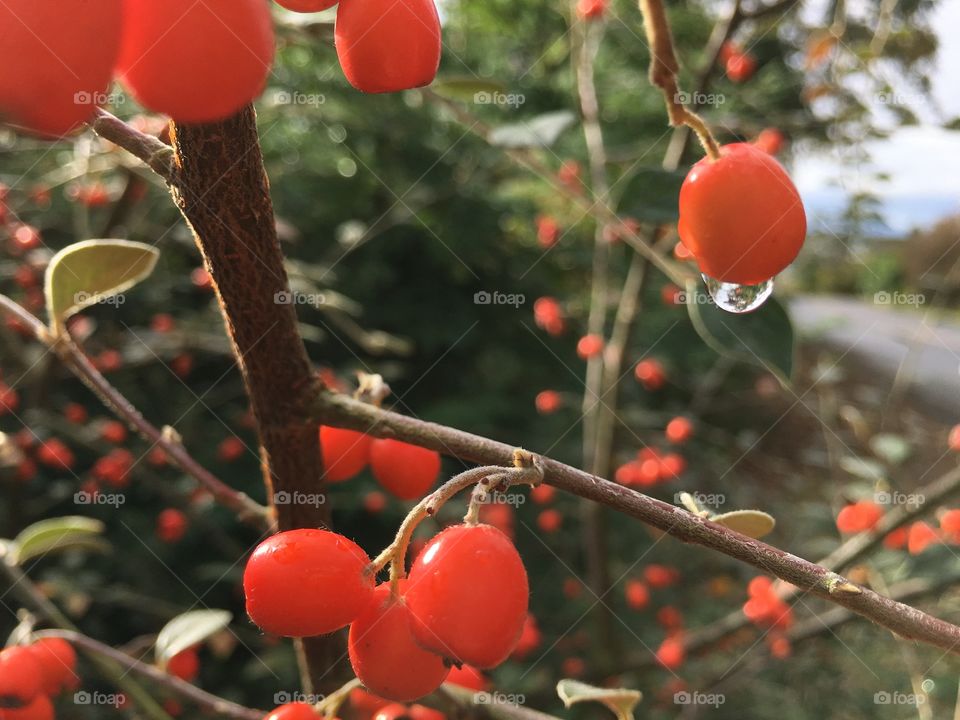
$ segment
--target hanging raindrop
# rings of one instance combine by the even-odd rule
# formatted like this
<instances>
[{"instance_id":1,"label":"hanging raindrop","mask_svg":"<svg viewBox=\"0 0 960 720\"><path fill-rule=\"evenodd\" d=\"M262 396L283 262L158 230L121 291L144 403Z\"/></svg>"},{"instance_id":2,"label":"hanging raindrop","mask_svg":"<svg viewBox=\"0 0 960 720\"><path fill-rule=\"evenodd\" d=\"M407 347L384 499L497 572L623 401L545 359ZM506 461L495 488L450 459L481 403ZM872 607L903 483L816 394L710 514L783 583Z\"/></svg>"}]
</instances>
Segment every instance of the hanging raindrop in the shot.
<instances>
[{"instance_id":1,"label":"hanging raindrop","mask_svg":"<svg viewBox=\"0 0 960 720\"><path fill-rule=\"evenodd\" d=\"M769 298L773 290L773 278L754 285L743 285L719 281L706 275L702 274L708 291L718 307L728 312L739 314L749 312L757 309Z\"/></svg>"}]
</instances>

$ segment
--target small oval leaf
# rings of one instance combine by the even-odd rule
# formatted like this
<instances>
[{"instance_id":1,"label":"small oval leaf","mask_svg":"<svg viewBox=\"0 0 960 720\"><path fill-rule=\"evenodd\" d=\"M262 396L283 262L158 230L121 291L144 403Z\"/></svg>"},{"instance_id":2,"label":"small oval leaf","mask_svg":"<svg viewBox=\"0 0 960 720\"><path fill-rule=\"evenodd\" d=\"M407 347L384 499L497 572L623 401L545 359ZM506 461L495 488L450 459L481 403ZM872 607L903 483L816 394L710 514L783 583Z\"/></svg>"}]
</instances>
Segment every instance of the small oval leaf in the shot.
<instances>
[{"instance_id":1,"label":"small oval leaf","mask_svg":"<svg viewBox=\"0 0 960 720\"><path fill-rule=\"evenodd\" d=\"M123 240L101 239L79 242L64 248L52 258L46 270L45 287L47 309L51 331L57 336L62 332L65 319L82 308L115 296L133 286L152 272L160 254L154 247L141 243Z\"/></svg>"},{"instance_id":2,"label":"small oval leaf","mask_svg":"<svg viewBox=\"0 0 960 720\"><path fill-rule=\"evenodd\" d=\"M605 688L597 687L572 679L562 679L557 684L556 688L558 695L567 708L579 702L598 702L604 704L617 716L618 720L631 720L633 716L633 710L642 698L642 693L636 690L621 688Z\"/></svg>"},{"instance_id":3,"label":"small oval leaf","mask_svg":"<svg viewBox=\"0 0 960 720\"><path fill-rule=\"evenodd\" d=\"M155 658L163 666L173 657L179 653L202 642L228 626L232 618L232 614L226 610L205 609L186 612L172 619L160 632L155 643Z\"/></svg>"},{"instance_id":4,"label":"small oval leaf","mask_svg":"<svg viewBox=\"0 0 960 720\"><path fill-rule=\"evenodd\" d=\"M776 523L774 517L762 511L756 510L738 510L714 516L709 519L739 533L755 539L762 538L774 529Z\"/></svg>"},{"instance_id":5,"label":"small oval leaf","mask_svg":"<svg viewBox=\"0 0 960 720\"><path fill-rule=\"evenodd\" d=\"M788 313L780 302L774 297L769 298L760 308L746 314L732 314L719 308L715 304L699 301L705 294L697 282L692 281L687 287L688 297L693 300L687 303L688 312L695 329L704 341L719 354L756 365L772 373L785 385L789 384L794 362L794 332Z\"/></svg>"},{"instance_id":6,"label":"small oval leaf","mask_svg":"<svg viewBox=\"0 0 960 720\"><path fill-rule=\"evenodd\" d=\"M14 547L13 558L16 564L57 551L72 549L90 549L98 551L109 549L109 544L100 537L104 530L104 524L96 519L79 516L67 516L39 521L22 530L12 542Z\"/></svg>"},{"instance_id":7,"label":"small oval leaf","mask_svg":"<svg viewBox=\"0 0 960 720\"><path fill-rule=\"evenodd\" d=\"M554 144L564 132L574 124L576 120L575 114L567 110L562 110L539 115L529 120L500 126L490 131L487 138L492 145L509 148L534 147L548 147Z\"/></svg>"},{"instance_id":8,"label":"small oval leaf","mask_svg":"<svg viewBox=\"0 0 960 720\"><path fill-rule=\"evenodd\" d=\"M869 442L870 447L875 455L886 462L891 465L900 465L910 456L912 451L910 443L903 437L899 435L887 433L879 433L871 438Z\"/></svg>"}]
</instances>

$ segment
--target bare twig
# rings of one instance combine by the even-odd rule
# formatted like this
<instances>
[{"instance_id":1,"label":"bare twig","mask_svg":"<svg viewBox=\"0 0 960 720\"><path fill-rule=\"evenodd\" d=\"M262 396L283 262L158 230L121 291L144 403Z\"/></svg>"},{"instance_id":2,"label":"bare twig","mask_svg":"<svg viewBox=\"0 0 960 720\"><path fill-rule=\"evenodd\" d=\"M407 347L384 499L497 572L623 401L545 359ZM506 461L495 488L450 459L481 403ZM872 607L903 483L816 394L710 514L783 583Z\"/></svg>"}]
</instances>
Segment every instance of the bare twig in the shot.
<instances>
[{"instance_id":1,"label":"bare twig","mask_svg":"<svg viewBox=\"0 0 960 720\"><path fill-rule=\"evenodd\" d=\"M97 108L92 128L99 136L123 148L142 161L169 184L176 184L178 178L173 149L154 136L139 131L105 110Z\"/></svg>"},{"instance_id":2,"label":"bare twig","mask_svg":"<svg viewBox=\"0 0 960 720\"><path fill-rule=\"evenodd\" d=\"M162 449L179 468L192 477L212 495L215 500L237 513L239 518L254 525L262 530L269 526L267 510L245 494L234 489L216 477L193 458L178 440L149 422L93 365L80 348L67 337L62 336L57 341L49 334L46 327L41 321L8 297L0 294L0 310L14 316L32 332L35 338L52 349L68 369L87 385L104 404L142 436Z\"/></svg>"},{"instance_id":3,"label":"bare twig","mask_svg":"<svg viewBox=\"0 0 960 720\"><path fill-rule=\"evenodd\" d=\"M754 539L749 538L687 511L549 458L543 458L544 481L558 488L598 502L659 529L681 541L706 547L748 564L792 584L805 591L847 608L904 637L960 654L960 627L939 619L850 582L826 568ZM463 460L484 464L508 464L514 451L512 446L459 430L386 411L348 397L324 391L316 399L315 412L324 423L362 431L378 437L391 437L439 451Z\"/></svg>"}]
</instances>

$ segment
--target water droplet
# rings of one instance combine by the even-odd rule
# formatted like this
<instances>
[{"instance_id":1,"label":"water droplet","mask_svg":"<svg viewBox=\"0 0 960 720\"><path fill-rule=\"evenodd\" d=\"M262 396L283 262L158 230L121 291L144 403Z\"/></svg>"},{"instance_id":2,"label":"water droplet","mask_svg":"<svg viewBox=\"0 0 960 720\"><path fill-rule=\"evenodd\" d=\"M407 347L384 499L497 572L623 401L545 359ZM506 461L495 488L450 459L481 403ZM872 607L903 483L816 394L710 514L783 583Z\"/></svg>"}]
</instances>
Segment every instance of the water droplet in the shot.
<instances>
[{"instance_id":1,"label":"water droplet","mask_svg":"<svg viewBox=\"0 0 960 720\"><path fill-rule=\"evenodd\" d=\"M757 309L769 298L773 290L773 278L754 285L743 285L719 281L704 274L702 275L708 291L718 307L728 312L740 314L749 312Z\"/></svg>"}]
</instances>

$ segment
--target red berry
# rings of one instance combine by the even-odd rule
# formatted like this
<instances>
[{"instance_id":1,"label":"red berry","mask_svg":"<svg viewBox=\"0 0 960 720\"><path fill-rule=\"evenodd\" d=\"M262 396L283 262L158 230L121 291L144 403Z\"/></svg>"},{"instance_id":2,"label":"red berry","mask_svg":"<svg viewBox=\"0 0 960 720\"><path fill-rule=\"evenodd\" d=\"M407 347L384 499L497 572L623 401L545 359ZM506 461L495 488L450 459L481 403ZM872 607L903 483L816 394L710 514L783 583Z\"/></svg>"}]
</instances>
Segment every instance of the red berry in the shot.
<instances>
[{"instance_id":1,"label":"red berry","mask_svg":"<svg viewBox=\"0 0 960 720\"><path fill-rule=\"evenodd\" d=\"M11 388L0 381L0 416L10 412L15 412L19 407L19 395L15 389Z\"/></svg>"},{"instance_id":2,"label":"red berry","mask_svg":"<svg viewBox=\"0 0 960 720\"><path fill-rule=\"evenodd\" d=\"M625 590L626 600L629 607L635 610L640 610L644 608L649 604L650 594L646 584L638 580L631 580L626 583Z\"/></svg>"},{"instance_id":3,"label":"red berry","mask_svg":"<svg viewBox=\"0 0 960 720\"><path fill-rule=\"evenodd\" d=\"M151 319L150 327L153 332L163 334L168 333L174 330L176 325L173 316L167 313L157 313Z\"/></svg>"},{"instance_id":4,"label":"red berry","mask_svg":"<svg viewBox=\"0 0 960 720\"><path fill-rule=\"evenodd\" d=\"M112 444L122 444L127 438L127 427L121 421L108 421L101 427L101 438L105 441Z\"/></svg>"},{"instance_id":5,"label":"red berry","mask_svg":"<svg viewBox=\"0 0 960 720\"><path fill-rule=\"evenodd\" d=\"M535 401L536 410L543 415L551 414L557 411L562 405L562 396L558 392L551 390L544 390L537 394Z\"/></svg>"},{"instance_id":6,"label":"red berry","mask_svg":"<svg viewBox=\"0 0 960 720\"><path fill-rule=\"evenodd\" d=\"M562 309L559 303L553 297L541 297L536 300L534 304L534 319L537 326L554 336L562 334L565 328L565 322Z\"/></svg>"},{"instance_id":7,"label":"red berry","mask_svg":"<svg viewBox=\"0 0 960 720\"><path fill-rule=\"evenodd\" d=\"M121 353L116 350L105 350L96 357L94 363L101 372L107 373L119 370L123 364L123 359Z\"/></svg>"},{"instance_id":8,"label":"red berry","mask_svg":"<svg viewBox=\"0 0 960 720\"><path fill-rule=\"evenodd\" d=\"M266 720L320 720L321 716L315 711L312 705L305 703L297 702L285 704L275 709L263 719Z\"/></svg>"},{"instance_id":9,"label":"red berry","mask_svg":"<svg viewBox=\"0 0 960 720\"><path fill-rule=\"evenodd\" d=\"M665 306L683 305L683 291L676 284L668 283L661 287L661 300Z\"/></svg>"},{"instance_id":10,"label":"red berry","mask_svg":"<svg viewBox=\"0 0 960 720\"><path fill-rule=\"evenodd\" d=\"M408 708L404 705L397 703L382 707L373 717L373 720L409 720Z\"/></svg>"},{"instance_id":11,"label":"red berry","mask_svg":"<svg viewBox=\"0 0 960 720\"><path fill-rule=\"evenodd\" d=\"M372 438L360 432L327 426L320 426L320 440L321 450L324 466L324 480L328 482L342 482L358 474L367 464L369 460Z\"/></svg>"},{"instance_id":12,"label":"red berry","mask_svg":"<svg viewBox=\"0 0 960 720\"><path fill-rule=\"evenodd\" d=\"M166 665L166 669L169 674L179 678L188 682L194 681L199 673L200 663L198 654L196 648L188 648L175 655L169 659Z\"/></svg>"},{"instance_id":13,"label":"red berry","mask_svg":"<svg viewBox=\"0 0 960 720\"><path fill-rule=\"evenodd\" d=\"M601 18L606 10L607 0L578 0L576 7L577 14L580 18L588 20Z\"/></svg>"},{"instance_id":14,"label":"red berry","mask_svg":"<svg viewBox=\"0 0 960 720\"><path fill-rule=\"evenodd\" d=\"M924 522L915 522L910 527L908 533L908 552L912 555L916 555L921 553L931 545L940 542L940 538L934 528Z\"/></svg>"},{"instance_id":15,"label":"red berry","mask_svg":"<svg viewBox=\"0 0 960 720\"><path fill-rule=\"evenodd\" d=\"M771 155L777 155L782 149L785 143L784 135L775 128L766 128L760 132L754 142L758 148Z\"/></svg>"},{"instance_id":16,"label":"red berry","mask_svg":"<svg viewBox=\"0 0 960 720\"><path fill-rule=\"evenodd\" d=\"M952 509L945 512L940 518L940 527L945 536L952 542L960 542L960 509Z\"/></svg>"},{"instance_id":17,"label":"red berry","mask_svg":"<svg viewBox=\"0 0 960 720\"><path fill-rule=\"evenodd\" d=\"M509 504L493 502L485 504L481 506L480 515L481 522L493 526L512 539L514 535L515 518L513 510Z\"/></svg>"},{"instance_id":18,"label":"red berry","mask_svg":"<svg viewBox=\"0 0 960 720\"><path fill-rule=\"evenodd\" d=\"M552 502L556 494L556 489L554 486L542 483L534 487L530 492L530 498L534 503L542 505Z\"/></svg>"},{"instance_id":19,"label":"red berry","mask_svg":"<svg viewBox=\"0 0 960 720\"><path fill-rule=\"evenodd\" d=\"M643 573L645 581L654 589L662 589L674 585L679 579L680 575L679 571L675 568L657 564L651 564L645 568Z\"/></svg>"},{"instance_id":20,"label":"red berry","mask_svg":"<svg viewBox=\"0 0 960 720\"><path fill-rule=\"evenodd\" d=\"M224 119L236 112L259 95L270 72L274 51L273 25L268 4L260 0L205 0L199 3L188 0L169 0L161 4L150 0L124 0L123 40L116 70L119 78L141 104L154 111L166 114L181 122L210 122Z\"/></svg>"},{"instance_id":21,"label":"red berry","mask_svg":"<svg viewBox=\"0 0 960 720\"><path fill-rule=\"evenodd\" d=\"M681 242L676 243L673 252L675 259L682 262L691 261L695 259L690 250Z\"/></svg>"},{"instance_id":22,"label":"red berry","mask_svg":"<svg viewBox=\"0 0 960 720\"><path fill-rule=\"evenodd\" d=\"M297 12L307 13L318 12L325 10L336 5L338 0L275 0L278 4L287 9Z\"/></svg>"},{"instance_id":23,"label":"red berry","mask_svg":"<svg viewBox=\"0 0 960 720\"><path fill-rule=\"evenodd\" d=\"M577 346L577 354L582 359L589 359L599 356L604 347L604 341L601 336L594 334L589 334L579 339Z\"/></svg>"},{"instance_id":24,"label":"red berry","mask_svg":"<svg viewBox=\"0 0 960 720\"><path fill-rule=\"evenodd\" d=\"M51 468L59 470L68 470L74 465L75 459L71 450L60 440L56 438L50 438L42 443L37 452L37 457L41 463Z\"/></svg>"},{"instance_id":25,"label":"red berry","mask_svg":"<svg viewBox=\"0 0 960 720\"><path fill-rule=\"evenodd\" d=\"M719 58L722 62L726 63L729 58L738 54L742 54L742 50L739 45L731 41L726 41L721 46L719 54Z\"/></svg>"},{"instance_id":26,"label":"red berry","mask_svg":"<svg viewBox=\"0 0 960 720\"><path fill-rule=\"evenodd\" d=\"M441 467L440 455L436 451L391 439L374 439L369 446L369 459L372 473L382 486L400 499L410 500L422 498L436 481Z\"/></svg>"},{"instance_id":27,"label":"red berry","mask_svg":"<svg viewBox=\"0 0 960 720\"><path fill-rule=\"evenodd\" d=\"M727 75L733 82L740 83L744 82L750 79L756 70L756 59L748 53L741 53L737 52L730 55L725 63L725 67Z\"/></svg>"},{"instance_id":28,"label":"red berry","mask_svg":"<svg viewBox=\"0 0 960 720\"><path fill-rule=\"evenodd\" d=\"M70 643L60 638L42 638L33 643L30 647L34 657L39 663L42 669L41 692L46 695L52 696L73 686L77 679L75 673L77 659L76 653Z\"/></svg>"},{"instance_id":29,"label":"red berry","mask_svg":"<svg viewBox=\"0 0 960 720\"><path fill-rule=\"evenodd\" d=\"M547 249L555 245L560 237L560 228L556 220L549 216L539 216L536 220L537 241L542 248Z\"/></svg>"},{"instance_id":30,"label":"red berry","mask_svg":"<svg viewBox=\"0 0 960 720\"><path fill-rule=\"evenodd\" d=\"M678 231L684 245L695 257L703 273L719 281L749 285L769 280L789 265L799 252L806 235L806 217L799 193L785 170L774 158L750 144L736 143L721 147L720 159L704 158L692 167L681 186L679 201L680 215Z\"/></svg>"},{"instance_id":31,"label":"red berry","mask_svg":"<svg viewBox=\"0 0 960 720\"><path fill-rule=\"evenodd\" d=\"M660 462L661 475L663 479L670 480L679 477L686 470L686 461L681 455L674 453L663 456Z\"/></svg>"},{"instance_id":32,"label":"red berry","mask_svg":"<svg viewBox=\"0 0 960 720\"><path fill-rule=\"evenodd\" d=\"M202 267L197 267L190 274L191 283L198 289L206 291L212 290L213 286L213 282L212 277L206 269Z\"/></svg>"},{"instance_id":33,"label":"red berry","mask_svg":"<svg viewBox=\"0 0 960 720\"><path fill-rule=\"evenodd\" d=\"M0 651L0 707L7 705L28 705L41 694L44 684L43 667L32 650L23 646L12 646Z\"/></svg>"},{"instance_id":34,"label":"red berry","mask_svg":"<svg viewBox=\"0 0 960 720\"><path fill-rule=\"evenodd\" d=\"M88 413L85 407L77 403L69 403L64 409L64 416L67 421L73 424L84 424L88 419Z\"/></svg>"},{"instance_id":35,"label":"red berry","mask_svg":"<svg viewBox=\"0 0 960 720\"><path fill-rule=\"evenodd\" d=\"M583 676L586 671L586 664L581 658L575 657L571 657L564 659L561 669L564 676L574 678Z\"/></svg>"},{"instance_id":36,"label":"red berry","mask_svg":"<svg viewBox=\"0 0 960 720\"><path fill-rule=\"evenodd\" d=\"M433 538L417 558L410 572L410 586L405 596L413 618L414 636L423 647L458 662L466 662L481 668L494 667L507 658L519 639L527 612L529 593L527 575L521 559L509 538L493 526L482 525L453 525Z\"/></svg>"},{"instance_id":37,"label":"red berry","mask_svg":"<svg viewBox=\"0 0 960 720\"><path fill-rule=\"evenodd\" d=\"M390 583L385 583L375 588L374 603L351 623L348 642L350 662L356 675L367 689L382 697L401 702L408 702L428 694L438 688L447 676L449 669L442 657L421 648L415 641L411 631L410 613L405 602L400 598L391 598ZM406 590L409 581L401 581L400 593Z\"/></svg>"},{"instance_id":38,"label":"red berry","mask_svg":"<svg viewBox=\"0 0 960 720\"><path fill-rule=\"evenodd\" d=\"M538 516L536 521L539 528L542 532L550 534L558 532L562 526L563 518L562 514L557 509L548 509L542 511Z\"/></svg>"},{"instance_id":39,"label":"red berry","mask_svg":"<svg viewBox=\"0 0 960 720\"><path fill-rule=\"evenodd\" d=\"M410 720L447 720L447 716L440 711L418 704L408 707L407 714Z\"/></svg>"},{"instance_id":40,"label":"red berry","mask_svg":"<svg viewBox=\"0 0 960 720\"><path fill-rule=\"evenodd\" d=\"M364 718L373 716L378 710L391 704L388 700L379 697L360 688L356 688L350 691L349 698L349 705L356 715Z\"/></svg>"},{"instance_id":41,"label":"red berry","mask_svg":"<svg viewBox=\"0 0 960 720\"><path fill-rule=\"evenodd\" d=\"M692 438L694 430L693 425L690 420L684 417L675 417L666 425L665 434L668 441L674 444L681 444L686 442Z\"/></svg>"},{"instance_id":42,"label":"red berry","mask_svg":"<svg viewBox=\"0 0 960 720\"><path fill-rule=\"evenodd\" d=\"M661 644L656 652L656 658L666 668L672 670L678 669L683 663L685 659L685 650L681 639L674 637L667 637Z\"/></svg>"},{"instance_id":43,"label":"red berry","mask_svg":"<svg viewBox=\"0 0 960 720\"><path fill-rule=\"evenodd\" d=\"M663 367L660 362L654 359L648 359L638 362L634 369L634 373L636 378L646 390L652 391L660 389L665 384L666 376Z\"/></svg>"},{"instance_id":44,"label":"red berry","mask_svg":"<svg viewBox=\"0 0 960 720\"><path fill-rule=\"evenodd\" d=\"M583 591L583 583L576 578L572 577L568 577L564 579L563 588L563 593L566 598L571 599L575 599L581 596Z\"/></svg>"},{"instance_id":45,"label":"red berry","mask_svg":"<svg viewBox=\"0 0 960 720\"><path fill-rule=\"evenodd\" d=\"M668 630L675 630L681 627L683 623L683 619L681 614L675 607L667 605L659 609L656 614L656 620L661 626Z\"/></svg>"},{"instance_id":46,"label":"red berry","mask_svg":"<svg viewBox=\"0 0 960 720\"><path fill-rule=\"evenodd\" d=\"M14 231L12 239L15 250L18 255L37 248L42 244L41 236L38 229L30 225L22 224Z\"/></svg>"},{"instance_id":47,"label":"red berry","mask_svg":"<svg viewBox=\"0 0 960 720\"><path fill-rule=\"evenodd\" d=\"M907 547L909 533L908 528L902 527L894 530L887 534L883 540L883 544L885 548L893 550L899 550Z\"/></svg>"},{"instance_id":48,"label":"red berry","mask_svg":"<svg viewBox=\"0 0 960 720\"><path fill-rule=\"evenodd\" d=\"M5 0L0 6L0 65L11 69L0 75L0 115L9 123L45 137L65 136L90 118L101 94L108 88L120 41L122 9L121 0L103 0L93 3L48 3L31 0Z\"/></svg>"},{"instance_id":49,"label":"red berry","mask_svg":"<svg viewBox=\"0 0 960 720\"><path fill-rule=\"evenodd\" d=\"M438 14L433 0L341 0L338 7L335 26L335 42L339 62L347 79L353 87L364 92L373 93L394 92L427 85L433 81L438 68L441 50L441 32Z\"/></svg>"},{"instance_id":50,"label":"red berry","mask_svg":"<svg viewBox=\"0 0 960 720\"><path fill-rule=\"evenodd\" d=\"M279 533L262 542L254 551L247 564L243 580L247 612L253 622L265 631L277 635L295 637L315 636L335 631L347 625L366 609L373 599L374 579L366 570L370 562L365 552L351 540L330 531L315 529L301 529Z\"/></svg>"},{"instance_id":51,"label":"red berry","mask_svg":"<svg viewBox=\"0 0 960 720\"><path fill-rule=\"evenodd\" d=\"M169 508L160 512L157 518L156 531L158 538L165 543L175 543L182 539L188 528L189 522L186 516L182 511L173 508Z\"/></svg>"},{"instance_id":52,"label":"red berry","mask_svg":"<svg viewBox=\"0 0 960 720\"><path fill-rule=\"evenodd\" d=\"M952 428L951 429L948 436L948 447L954 451L960 452L960 423Z\"/></svg>"},{"instance_id":53,"label":"red berry","mask_svg":"<svg viewBox=\"0 0 960 720\"><path fill-rule=\"evenodd\" d=\"M843 533L858 533L873 529L883 516L883 509L871 501L858 501L841 509L837 517L836 524L839 531Z\"/></svg>"},{"instance_id":54,"label":"red berry","mask_svg":"<svg viewBox=\"0 0 960 720\"><path fill-rule=\"evenodd\" d=\"M785 659L791 655L792 649L789 638L782 632L771 632L766 637L766 641L769 649L772 656L778 659Z\"/></svg>"},{"instance_id":55,"label":"red berry","mask_svg":"<svg viewBox=\"0 0 960 720\"><path fill-rule=\"evenodd\" d=\"M17 709L0 709L0 720L54 720L54 708L50 699L44 695L38 695L28 706Z\"/></svg>"},{"instance_id":56,"label":"red berry","mask_svg":"<svg viewBox=\"0 0 960 720\"><path fill-rule=\"evenodd\" d=\"M511 655L512 659L520 661L524 660L540 646L542 641L542 636L537 623L536 619L532 614L528 614L524 623L520 638Z\"/></svg>"},{"instance_id":57,"label":"red berry","mask_svg":"<svg viewBox=\"0 0 960 720\"><path fill-rule=\"evenodd\" d=\"M220 461L230 463L237 461L244 455L246 449L244 443L236 435L223 439L219 445L217 451L217 456Z\"/></svg>"},{"instance_id":58,"label":"red berry","mask_svg":"<svg viewBox=\"0 0 960 720\"><path fill-rule=\"evenodd\" d=\"M468 664L465 664L460 667L456 666L452 667L446 681L447 683L479 692L482 692L488 689L489 684L486 678L480 670Z\"/></svg>"},{"instance_id":59,"label":"red berry","mask_svg":"<svg viewBox=\"0 0 960 720\"><path fill-rule=\"evenodd\" d=\"M377 514L383 511L387 504L387 496L383 493L376 491L370 491L364 497L363 506L366 511L373 514Z\"/></svg>"},{"instance_id":60,"label":"red berry","mask_svg":"<svg viewBox=\"0 0 960 720\"><path fill-rule=\"evenodd\" d=\"M581 167L579 162L575 160L564 160L558 170L557 175L558 180L563 184L567 186L576 188L580 186Z\"/></svg>"}]
</instances>

